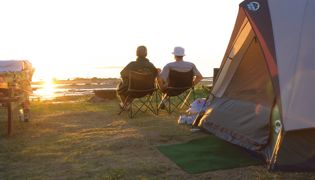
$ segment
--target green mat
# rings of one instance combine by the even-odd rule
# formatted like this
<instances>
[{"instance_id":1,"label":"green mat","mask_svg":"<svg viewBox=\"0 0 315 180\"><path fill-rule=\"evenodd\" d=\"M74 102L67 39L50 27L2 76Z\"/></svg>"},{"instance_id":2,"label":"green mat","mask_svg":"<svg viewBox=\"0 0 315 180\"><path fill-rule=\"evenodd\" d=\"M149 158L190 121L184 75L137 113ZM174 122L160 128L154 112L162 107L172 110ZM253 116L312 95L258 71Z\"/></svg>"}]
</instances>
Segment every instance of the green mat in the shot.
<instances>
[{"instance_id":1,"label":"green mat","mask_svg":"<svg viewBox=\"0 0 315 180\"><path fill-rule=\"evenodd\" d=\"M180 144L166 145L158 146L159 151L161 152L184 170L189 173L198 173L222 169L227 169L261 164L263 163L262 159L254 156L244 149L222 140L214 136L208 136L210 137L199 138L201 139L192 140L186 143Z\"/></svg>"}]
</instances>

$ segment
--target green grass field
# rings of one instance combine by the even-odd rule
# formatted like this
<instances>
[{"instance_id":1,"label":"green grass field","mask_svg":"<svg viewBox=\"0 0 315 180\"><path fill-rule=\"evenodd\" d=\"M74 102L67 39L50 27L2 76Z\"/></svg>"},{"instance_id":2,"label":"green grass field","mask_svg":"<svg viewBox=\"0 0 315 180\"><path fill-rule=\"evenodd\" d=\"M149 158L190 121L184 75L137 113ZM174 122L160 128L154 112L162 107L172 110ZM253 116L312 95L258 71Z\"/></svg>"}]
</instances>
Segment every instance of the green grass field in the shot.
<instances>
[{"instance_id":1,"label":"green grass field","mask_svg":"<svg viewBox=\"0 0 315 180\"><path fill-rule=\"evenodd\" d=\"M14 132L9 138L6 134L6 117L3 109L0 110L0 179L199 179L314 179L315 177L312 173L296 173L268 172L264 166L252 166L244 168L221 170L199 174L188 174L160 153L157 149L157 145L183 142L208 135L204 132L191 132L190 127L177 124L178 114L169 115L163 111L157 116L150 113L140 114L133 119L129 119L126 113L117 116L119 102L115 100L97 103L88 102L90 96L82 96L59 99L54 101L40 102L32 102L31 107L32 116L30 122L22 122L14 119Z\"/></svg>"}]
</instances>

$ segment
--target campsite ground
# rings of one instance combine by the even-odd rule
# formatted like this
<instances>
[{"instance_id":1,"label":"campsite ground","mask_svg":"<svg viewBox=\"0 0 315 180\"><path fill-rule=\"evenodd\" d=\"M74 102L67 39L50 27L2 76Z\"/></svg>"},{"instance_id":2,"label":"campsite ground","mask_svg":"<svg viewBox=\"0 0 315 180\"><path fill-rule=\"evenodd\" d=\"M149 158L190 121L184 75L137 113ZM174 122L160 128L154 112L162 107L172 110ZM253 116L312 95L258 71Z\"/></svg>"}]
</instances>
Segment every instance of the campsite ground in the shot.
<instances>
[{"instance_id":1,"label":"campsite ground","mask_svg":"<svg viewBox=\"0 0 315 180\"><path fill-rule=\"evenodd\" d=\"M174 114L170 116L166 112L162 112L157 116L147 113L130 120L126 114L117 115L118 108L116 99L102 102L89 102L90 96L80 96L78 97L63 97L50 101L32 102L31 106L33 119L29 122L14 121L14 131L12 136L8 137L5 130L6 122L1 108L0 121L0 179L199 179L315 179L315 175L311 173L298 173L268 172L264 165L215 171L198 174L188 174L159 152L156 147L158 145L185 142L189 140L208 135L204 132L191 132L189 126L178 125L176 120L178 115Z\"/></svg>"}]
</instances>

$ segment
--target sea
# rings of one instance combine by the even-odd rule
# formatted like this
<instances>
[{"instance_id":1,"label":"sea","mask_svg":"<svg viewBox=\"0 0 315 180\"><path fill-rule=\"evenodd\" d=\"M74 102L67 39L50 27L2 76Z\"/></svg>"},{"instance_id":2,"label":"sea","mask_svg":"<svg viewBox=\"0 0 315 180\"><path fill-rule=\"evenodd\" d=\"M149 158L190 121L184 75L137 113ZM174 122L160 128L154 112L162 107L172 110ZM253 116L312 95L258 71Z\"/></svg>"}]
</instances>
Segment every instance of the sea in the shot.
<instances>
[{"instance_id":1,"label":"sea","mask_svg":"<svg viewBox=\"0 0 315 180\"><path fill-rule=\"evenodd\" d=\"M33 87L33 93L31 96L31 100L50 100L56 98L56 97L67 96L89 95L94 94L94 90L111 89L115 87L106 85L106 80L99 82L95 83L87 82L76 82L68 81L72 84L68 84L62 83L56 84L51 81L45 82L48 80L35 71L33 78L32 89ZM124 67L98 67L96 68L87 68L83 70L79 69L75 71L58 72L52 76L54 80L74 80L80 78L84 78L88 79L93 78L112 79L116 79L120 78L120 72ZM203 79L203 84L212 84L212 77L207 77ZM42 82L44 83L37 83Z\"/></svg>"}]
</instances>

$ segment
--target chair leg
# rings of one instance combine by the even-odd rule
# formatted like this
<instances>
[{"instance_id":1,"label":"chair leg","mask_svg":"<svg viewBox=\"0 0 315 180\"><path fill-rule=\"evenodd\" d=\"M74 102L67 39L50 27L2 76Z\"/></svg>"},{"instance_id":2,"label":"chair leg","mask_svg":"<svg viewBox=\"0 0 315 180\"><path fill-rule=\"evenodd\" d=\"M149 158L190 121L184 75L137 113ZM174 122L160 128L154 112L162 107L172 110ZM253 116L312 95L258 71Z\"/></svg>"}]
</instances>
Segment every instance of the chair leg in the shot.
<instances>
[{"instance_id":1,"label":"chair leg","mask_svg":"<svg viewBox=\"0 0 315 180\"><path fill-rule=\"evenodd\" d=\"M127 111L129 112L128 115L129 113L129 118L133 118L133 103L130 104L130 109Z\"/></svg>"},{"instance_id":2,"label":"chair leg","mask_svg":"<svg viewBox=\"0 0 315 180\"><path fill-rule=\"evenodd\" d=\"M128 103L128 101L131 99L128 95L123 103L123 108L122 106L119 112L118 113L119 116L123 111L129 110L127 108L130 103L132 106L132 102Z\"/></svg>"},{"instance_id":3,"label":"chair leg","mask_svg":"<svg viewBox=\"0 0 315 180\"><path fill-rule=\"evenodd\" d=\"M134 117L139 111L144 112L146 112L148 108L152 111L148 105L146 104L149 103L150 97L149 95L145 100L139 99L137 100L140 101L140 105L138 105L135 103L131 104L134 105L132 106L136 108L135 112L134 112L132 117ZM142 110L144 106L145 107L147 108L143 110Z\"/></svg>"},{"instance_id":4,"label":"chair leg","mask_svg":"<svg viewBox=\"0 0 315 180\"><path fill-rule=\"evenodd\" d=\"M142 98L137 98L133 100L130 104L129 114L129 118L134 118L139 111L140 113L140 111L144 113L147 112L148 108L153 114L156 114L154 106L152 104L153 95L148 95Z\"/></svg>"},{"instance_id":5,"label":"chair leg","mask_svg":"<svg viewBox=\"0 0 315 180\"><path fill-rule=\"evenodd\" d=\"M189 99L192 93L193 95L193 97L195 101L195 96L194 89L191 89L177 96L173 97L167 97L169 98L168 101L169 101L167 109L168 113L170 114L176 110L178 110L178 111L184 107L185 105L189 107L190 106ZM175 98L175 97L180 101L178 102L172 101L171 98Z\"/></svg>"},{"instance_id":6,"label":"chair leg","mask_svg":"<svg viewBox=\"0 0 315 180\"><path fill-rule=\"evenodd\" d=\"M158 107L158 110L161 109L162 104L164 103L165 106L165 100L167 100L168 96L169 95L165 94L164 95L163 94L160 102L157 107Z\"/></svg>"},{"instance_id":7,"label":"chair leg","mask_svg":"<svg viewBox=\"0 0 315 180\"><path fill-rule=\"evenodd\" d=\"M158 115L158 93L156 89L155 94L155 105L156 115Z\"/></svg>"},{"instance_id":8,"label":"chair leg","mask_svg":"<svg viewBox=\"0 0 315 180\"><path fill-rule=\"evenodd\" d=\"M183 102L180 107L180 109L182 109L184 105L188 105L189 107L188 100L189 99L191 92L192 94L192 90L190 90L186 96Z\"/></svg>"},{"instance_id":9,"label":"chair leg","mask_svg":"<svg viewBox=\"0 0 315 180\"><path fill-rule=\"evenodd\" d=\"M154 93L153 95L154 91L152 94L148 96L148 97L144 103L145 108L146 106L146 110L149 109L152 113L156 115L156 109L154 105L153 106L152 102L154 98ZM154 103L156 104L155 101Z\"/></svg>"},{"instance_id":10,"label":"chair leg","mask_svg":"<svg viewBox=\"0 0 315 180\"><path fill-rule=\"evenodd\" d=\"M169 112L170 114L175 111L177 111L175 110L179 111L179 109L181 109L180 105L182 104L183 100L181 97L182 96L176 96L174 97L168 97L170 98L169 105ZM176 102L174 99L175 98L179 99L180 102ZM173 102L171 99L171 98L173 98Z\"/></svg>"},{"instance_id":11,"label":"chair leg","mask_svg":"<svg viewBox=\"0 0 315 180\"><path fill-rule=\"evenodd\" d=\"M168 100L168 113L171 114L172 113L171 108L171 97L169 95Z\"/></svg>"},{"instance_id":12,"label":"chair leg","mask_svg":"<svg viewBox=\"0 0 315 180\"><path fill-rule=\"evenodd\" d=\"M148 102L147 109L148 109L155 115L157 115L156 110L156 108L152 103L153 96L151 96L149 101Z\"/></svg>"}]
</instances>

